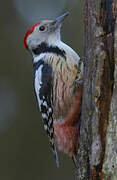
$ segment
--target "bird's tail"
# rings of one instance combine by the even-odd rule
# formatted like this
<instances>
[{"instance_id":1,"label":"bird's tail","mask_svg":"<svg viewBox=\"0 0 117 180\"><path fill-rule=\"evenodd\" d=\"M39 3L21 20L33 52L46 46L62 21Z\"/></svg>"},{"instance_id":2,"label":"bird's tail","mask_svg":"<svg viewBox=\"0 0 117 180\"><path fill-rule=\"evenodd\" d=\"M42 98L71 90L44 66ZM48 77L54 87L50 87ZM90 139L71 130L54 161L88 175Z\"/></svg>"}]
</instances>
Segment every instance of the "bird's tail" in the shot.
<instances>
[{"instance_id":1,"label":"bird's tail","mask_svg":"<svg viewBox=\"0 0 117 180\"><path fill-rule=\"evenodd\" d=\"M58 167L59 169L59 162L58 155L55 144L54 146L54 154L56 162L57 169Z\"/></svg>"},{"instance_id":2,"label":"bird's tail","mask_svg":"<svg viewBox=\"0 0 117 180\"><path fill-rule=\"evenodd\" d=\"M75 155L73 155L72 158L74 164L77 169L77 160Z\"/></svg>"}]
</instances>

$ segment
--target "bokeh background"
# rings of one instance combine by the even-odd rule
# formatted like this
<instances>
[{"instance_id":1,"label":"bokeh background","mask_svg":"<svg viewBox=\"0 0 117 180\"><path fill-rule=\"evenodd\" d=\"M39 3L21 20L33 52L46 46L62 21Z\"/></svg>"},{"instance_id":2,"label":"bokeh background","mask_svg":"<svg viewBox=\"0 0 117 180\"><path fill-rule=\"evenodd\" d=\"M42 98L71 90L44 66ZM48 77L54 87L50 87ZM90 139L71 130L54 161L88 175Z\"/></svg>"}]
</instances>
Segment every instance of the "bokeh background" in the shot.
<instances>
[{"instance_id":1,"label":"bokeh background","mask_svg":"<svg viewBox=\"0 0 117 180\"><path fill-rule=\"evenodd\" d=\"M53 19L65 12L69 10L70 14L66 20L62 29L62 39L76 51L81 57L83 54L83 0L13 0L3 1L1 0L0 9L0 180L65 180L65 179L69 180L73 179L74 167L72 160L65 155L59 153L60 167L58 170L56 167L55 160L48 143L48 139L43 129L41 119L33 89L33 81L32 58L29 53L25 49L23 43L24 35L28 28L41 19Z\"/></svg>"}]
</instances>

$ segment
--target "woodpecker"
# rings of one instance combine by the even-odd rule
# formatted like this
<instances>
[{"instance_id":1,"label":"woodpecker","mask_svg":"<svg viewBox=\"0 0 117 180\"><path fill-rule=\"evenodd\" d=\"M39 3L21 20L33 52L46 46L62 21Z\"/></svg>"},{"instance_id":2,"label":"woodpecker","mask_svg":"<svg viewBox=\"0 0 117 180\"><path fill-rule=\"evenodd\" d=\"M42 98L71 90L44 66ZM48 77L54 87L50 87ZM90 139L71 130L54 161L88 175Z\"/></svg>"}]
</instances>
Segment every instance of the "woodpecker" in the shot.
<instances>
[{"instance_id":1,"label":"woodpecker","mask_svg":"<svg viewBox=\"0 0 117 180\"><path fill-rule=\"evenodd\" d=\"M54 20L44 20L37 23L32 26L27 32L24 38L24 45L26 49L30 52L33 58L34 82L34 87L36 96L40 111L42 115L42 119L44 128L48 135L50 144L54 153L56 160L57 168L59 165L58 157L56 148L61 151L67 154L74 159L78 146L78 124L80 116L81 107L82 91L83 64L82 60L80 58L74 50L70 47L61 41L60 34L60 30L62 25L65 18L69 13L68 11L62 15L58 17Z\"/></svg>"}]
</instances>

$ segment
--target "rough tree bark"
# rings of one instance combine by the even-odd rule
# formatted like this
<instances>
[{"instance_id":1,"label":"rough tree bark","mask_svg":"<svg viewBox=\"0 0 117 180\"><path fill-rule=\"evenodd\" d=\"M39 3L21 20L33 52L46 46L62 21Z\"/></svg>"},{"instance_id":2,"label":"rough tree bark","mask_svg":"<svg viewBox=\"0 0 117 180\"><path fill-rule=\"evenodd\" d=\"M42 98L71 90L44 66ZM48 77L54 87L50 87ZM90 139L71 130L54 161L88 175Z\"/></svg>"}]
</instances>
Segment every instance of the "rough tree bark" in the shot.
<instances>
[{"instance_id":1,"label":"rough tree bark","mask_svg":"<svg viewBox=\"0 0 117 180\"><path fill-rule=\"evenodd\" d=\"M100 10L99 15L96 11L96 7L95 0L85 0L84 11L85 37L85 55L86 59L84 61L84 77L83 94L82 105L81 120L79 140L79 147L77 155L77 163L76 180L117 180L117 18L116 20L117 12L117 0L100 0Z\"/></svg>"}]
</instances>

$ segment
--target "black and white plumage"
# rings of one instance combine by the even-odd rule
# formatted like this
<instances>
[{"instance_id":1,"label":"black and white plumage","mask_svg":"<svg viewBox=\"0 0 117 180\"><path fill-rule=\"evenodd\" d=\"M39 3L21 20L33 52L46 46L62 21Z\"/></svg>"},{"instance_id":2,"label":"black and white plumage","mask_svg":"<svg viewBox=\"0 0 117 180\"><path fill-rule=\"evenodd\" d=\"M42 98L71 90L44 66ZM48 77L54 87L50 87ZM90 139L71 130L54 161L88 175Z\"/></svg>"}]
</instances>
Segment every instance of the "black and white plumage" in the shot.
<instances>
[{"instance_id":1,"label":"black and white plumage","mask_svg":"<svg viewBox=\"0 0 117 180\"><path fill-rule=\"evenodd\" d=\"M38 102L39 107L42 115L42 117L44 128L45 129L50 140L50 143L52 147L54 153L56 157L56 163L58 167L59 165L58 158L55 145L54 146L53 132L54 134L53 123L53 107L52 109L53 99L53 70L51 65L47 63L48 61L49 63L49 59L48 58L46 63L46 61L44 56L40 60L39 56L43 54L44 53L50 53L54 54L55 57L54 58L57 56L62 57L65 59L66 59L65 52L66 51L62 50L56 46L49 46L45 43L41 43L36 49L33 49L33 52L37 55L38 55L38 59L37 61L37 57L33 60L34 78L34 84L36 95ZM51 58L50 59L54 56L53 55L49 57Z\"/></svg>"},{"instance_id":2,"label":"black and white plumage","mask_svg":"<svg viewBox=\"0 0 117 180\"><path fill-rule=\"evenodd\" d=\"M24 40L25 47L30 51L33 57L34 81L34 86L37 99L40 110L42 117L44 128L46 131L56 159L56 163L58 167L59 165L58 158L57 154L56 147L61 151L63 151L73 157L76 151L77 147L77 143L78 131L77 126L80 110L82 86L81 84L82 76L82 63L79 57L71 48L61 41L60 36L60 30L61 24L63 20L68 14L67 12L53 21L43 21L34 25L26 34ZM78 113L79 112L77 116L76 109ZM79 88L78 85L78 81L79 82Z\"/></svg>"}]
</instances>

